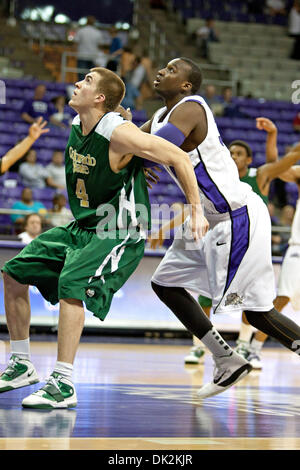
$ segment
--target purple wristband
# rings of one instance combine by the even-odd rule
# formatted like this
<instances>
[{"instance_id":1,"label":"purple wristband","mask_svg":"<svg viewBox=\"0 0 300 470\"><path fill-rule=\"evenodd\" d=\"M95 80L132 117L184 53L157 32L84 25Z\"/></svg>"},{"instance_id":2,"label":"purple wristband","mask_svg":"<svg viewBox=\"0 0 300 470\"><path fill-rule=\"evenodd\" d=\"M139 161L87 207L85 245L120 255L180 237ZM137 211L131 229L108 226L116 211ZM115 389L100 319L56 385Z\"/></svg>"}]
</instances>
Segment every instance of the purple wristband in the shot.
<instances>
[{"instance_id":1,"label":"purple wristband","mask_svg":"<svg viewBox=\"0 0 300 470\"><path fill-rule=\"evenodd\" d=\"M167 140L177 146L180 147L181 145L184 141L186 137L185 136L180 129L179 129L174 125L173 124L168 122L168 123L158 130L155 134L155 135L163 138Z\"/></svg>"}]
</instances>

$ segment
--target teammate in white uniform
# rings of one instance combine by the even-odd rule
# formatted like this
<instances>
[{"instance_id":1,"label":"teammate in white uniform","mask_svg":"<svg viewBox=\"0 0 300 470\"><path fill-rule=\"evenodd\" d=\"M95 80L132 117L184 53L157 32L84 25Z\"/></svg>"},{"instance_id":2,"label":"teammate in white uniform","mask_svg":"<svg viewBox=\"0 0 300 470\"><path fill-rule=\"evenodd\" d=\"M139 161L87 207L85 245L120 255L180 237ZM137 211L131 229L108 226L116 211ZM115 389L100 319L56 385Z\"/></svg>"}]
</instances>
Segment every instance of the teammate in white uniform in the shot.
<instances>
[{"instance_id":1,"label":"teammate in white uniform","mask_svg":"<svg viewBox=\"0 0 300 470\"><path fill-rule=\"evenodd\" d=\"M176 144L189 153L197 179L206 217L210 224L210 230L202 240L196 244L192 242L185 222L183 229L183 236L175 239L153 276L152 285L159 298L171 309L184 325L212 351L216 365L213 382L202 387L199 392L201 399L221 392L234 383L233 378L240 378L250 371L249 364L240 362L241 358L229 348L221 354L216 350L211 338L215 335L210 322L199 305L185 289L191 290L212 298L214 312L223 312L243 309L249 322L257 328L275 337L291 350L293 341L300 339L300 328L273 308L273 300L275 296L275 283L271 255L271 227L270 218L265 204L252 190L250 186L240 181L237 168L221 138L212 113L204 99L195 94L201 83L201 70L189 59L181 58L172 60L166 67L159 71L154 84L156 90L165 101L166 106L157 111L151 120L142 126L142 130L161 136ZM167 169L178 185L177 179L171 168Z\"/></svg>"},{"instance_id":2,"label":"teammate in white uniform","mask_svg":"<svg viewBox=\"0 0 300 470\"><path fill-rule=\"evenodd\" d=\"M274 301L274 305L277 310L281 312L286 305L290 302L294 310L300 310L300 197L297 201L296 209L291 230L291 236L288 242L289 246L286 252L281 269L280 274L276 299ZM300 195L300 165L295 165L284 173L280 175L280 179L287 182L292 182L298 185L298 194ZM260 362L260 351L268 335L258 331L251 343L252 353L256 360ZM295 342L295 350L298 345ZM300 347L300 343L299 342L298 347Z\"/></svg>"}]
</instances>

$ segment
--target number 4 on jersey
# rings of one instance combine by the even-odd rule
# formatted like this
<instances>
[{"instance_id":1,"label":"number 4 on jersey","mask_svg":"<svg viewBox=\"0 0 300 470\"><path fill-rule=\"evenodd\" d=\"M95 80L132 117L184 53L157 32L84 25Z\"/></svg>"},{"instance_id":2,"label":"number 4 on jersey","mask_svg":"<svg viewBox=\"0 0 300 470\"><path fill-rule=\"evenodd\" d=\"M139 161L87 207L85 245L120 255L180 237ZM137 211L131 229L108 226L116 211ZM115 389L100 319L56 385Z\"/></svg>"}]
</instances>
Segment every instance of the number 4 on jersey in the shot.
<instances>
[{"instance_id":1,"label":"number 4 on jersey","mask_svg":"<svg viewBox=\"0 0 300 470\"><path fill-rule=\"evenodd\" d=\"M85 183L83 179L78 178L77 180L76 189L76 195L80 200L80 206L83 207L89 207L89 201L87 191L86 193Z\"/></svg>"}]
</instances>

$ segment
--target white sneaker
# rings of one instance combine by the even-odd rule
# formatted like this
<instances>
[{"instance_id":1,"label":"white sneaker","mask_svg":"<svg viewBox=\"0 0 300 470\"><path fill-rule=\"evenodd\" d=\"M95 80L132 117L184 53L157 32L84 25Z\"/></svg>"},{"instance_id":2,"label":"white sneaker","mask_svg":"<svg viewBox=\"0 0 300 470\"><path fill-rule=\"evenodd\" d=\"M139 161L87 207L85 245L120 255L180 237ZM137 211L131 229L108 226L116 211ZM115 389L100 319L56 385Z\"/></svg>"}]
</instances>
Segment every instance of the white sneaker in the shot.
<instances>
[{"instance_id":1,"label":"white sneaker","mask_svg":"<svg viewBox=\"0 0 300 470\"><path fill-rule=\"evenodd\" d=\"M198 397L202 399L210 397L221 393L229 388L240 380L248 374L252 369L250 363L234 351L233 350L230 356L225 356L219 357L213 356L214 362L215 360L214 378L213 382L204 385L197 393Z\"/></svg>"},{"instance_id":2,"label":"white sneaker","mask_svg":"<svg viewBox=\"0 0 300 470\"><path fill-rule=\"evenodd\" d=\"M30 360L22 359L15 355L12 355L8 363L8 365L0 377L0 393L12 390L37 383L39 380L35 368Z\"/></svg>"},{"instance_id":3,"label":"white sneaker","mask_svg":"<svg viewBox=\"0 0 300 470\"><path fill-rule=\"evenodd\" d=\"M67 408L76 407L77 403L77 399L75 387L71 381L57 373L53 372L49 378L45 386L30 395L23 400L22 406L26 408L47 409Z\"/></svg>"},{"instance_id":4,"label":"white sneaker","mask_svg":"<svg viewBox=\"0 0 300 470\"><path fill-rule=\"evenodd\" d=\"M247 359L250 363L254 370L261 370L262 368L262 362L260 357L257 351L253 350L252 352L251 350Z\"/></svg>"},{"instance_id":5,"label":"white sneaker","mask_svg":"<svg viewBox=\"0 0 300 470\"><path fill-rule=\"evenodd\" d=\"M204 356L205 352L204 348L203 348L199 346L195 346L193 347L192 347L189 353L184 359L185 364L198 364L200 363L200 359Z\"/></svg>"}]
</instances>

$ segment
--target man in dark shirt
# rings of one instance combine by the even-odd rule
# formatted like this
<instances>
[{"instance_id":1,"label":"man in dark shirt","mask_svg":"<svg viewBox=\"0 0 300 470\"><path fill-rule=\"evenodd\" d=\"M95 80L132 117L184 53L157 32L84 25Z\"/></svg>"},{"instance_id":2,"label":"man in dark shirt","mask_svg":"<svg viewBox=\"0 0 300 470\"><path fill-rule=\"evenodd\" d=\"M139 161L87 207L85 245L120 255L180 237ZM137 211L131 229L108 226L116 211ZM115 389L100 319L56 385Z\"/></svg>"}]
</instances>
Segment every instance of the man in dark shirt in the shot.
<instances>
[{"instance_id":1,"label":"man in dark shirt","mask_svg":"<svg viewBox=\"0 0 300 470\"><path fill-rule=\"evenodd\" d=\"M24 121L31 124L36 121L39 116L46 120L49 120L49 114L50 106L48 102L44 98L46 91L46 87L43 85L38 85L35 89L34 98L26 101L25 101L21 112L21 116Z\"/></svg>"}]
</instances>

